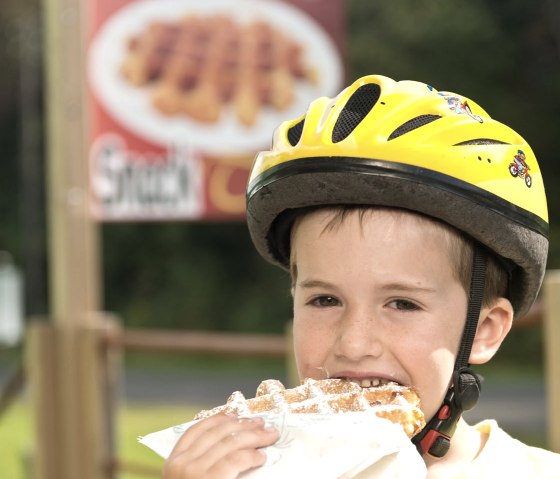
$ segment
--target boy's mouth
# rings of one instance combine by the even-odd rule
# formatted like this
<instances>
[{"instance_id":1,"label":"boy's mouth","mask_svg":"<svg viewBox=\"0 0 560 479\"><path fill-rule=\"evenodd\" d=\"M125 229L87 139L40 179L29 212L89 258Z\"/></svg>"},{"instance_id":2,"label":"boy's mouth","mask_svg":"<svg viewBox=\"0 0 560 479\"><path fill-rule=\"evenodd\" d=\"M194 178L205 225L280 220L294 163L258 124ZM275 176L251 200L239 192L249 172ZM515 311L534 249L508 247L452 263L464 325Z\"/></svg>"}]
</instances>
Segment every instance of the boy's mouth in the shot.
<instances>
[{"instance_id":1,"label":"boy's mouth","mask_svg":"<svg viewBox=\"0 0 560 479\"><path fill-rule=\"evenodd\" d=\"M398 385L399 383L393 380L385 378L360 378L342 377L339 379L343 379L357 384L363 388L377 387L386 385L391 384Z\"/></svg>"}]
</instances>

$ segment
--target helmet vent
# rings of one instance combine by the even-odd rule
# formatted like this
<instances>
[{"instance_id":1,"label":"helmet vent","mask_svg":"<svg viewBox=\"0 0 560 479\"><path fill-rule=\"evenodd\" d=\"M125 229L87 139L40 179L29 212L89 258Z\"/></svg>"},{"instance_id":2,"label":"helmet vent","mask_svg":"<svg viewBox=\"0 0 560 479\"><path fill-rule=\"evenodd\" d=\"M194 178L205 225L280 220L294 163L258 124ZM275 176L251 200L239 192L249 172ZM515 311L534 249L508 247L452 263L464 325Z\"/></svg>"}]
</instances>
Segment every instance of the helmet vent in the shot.
<instances>
[{"instance_id":1,"label":"helmet vent","mask_svg":"<svg viewBox=\"0 0 560 479\"><path fill-rule=\"evenodd\" d=\"M340 114L333 128L332 139L333 143L340 142L350 135L352 132L371 110L378 100L381 92L379 85L371 83L359 87L349 99Z\"/></svg>"},{"instance_id":2,"label":"helmet vent","mask_svg":"<svg viewBox=\"0 0 560 479\"><path fill-rule=\"evenodd\" d=\"M411 119L404 123L392 132L390 136L388 137L388 141L392 140L409 132L422 126L432 122L440 118L440 115L425 114Z\"/></svg>"},{"instance_id":3,"label":"helmet vent","mask_svg":"<svg viewBox=\"0 0 560 479\"><path fill-rule=\"evenodd\" d=\"M287 137L289 142L291 146L295 146L299 141L301 137L305 120L305 118L304 118L288 129L287 133Z\"/></svg>"},{"instance_id":4,"label":"helmet vent","mask_svg":"<svg viewBox=\"0 0 560 479\"><path fill-rule=\"evenodd\" d=\"M499 140L484 138L478 138L480 139L475 139L469 140L455 144L454 146L480 145L484 145L505 144L510 144Z\"/></svg>"}]
</instances>

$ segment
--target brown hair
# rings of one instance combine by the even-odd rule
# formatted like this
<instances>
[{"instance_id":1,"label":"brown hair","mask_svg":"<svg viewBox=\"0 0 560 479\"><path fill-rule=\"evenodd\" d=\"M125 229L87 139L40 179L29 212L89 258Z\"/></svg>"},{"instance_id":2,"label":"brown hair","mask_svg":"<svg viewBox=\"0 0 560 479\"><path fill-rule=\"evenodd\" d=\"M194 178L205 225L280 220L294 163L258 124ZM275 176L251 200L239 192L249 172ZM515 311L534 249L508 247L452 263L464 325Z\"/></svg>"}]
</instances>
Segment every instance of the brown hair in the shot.
<instances>
[{"instance_id":1,"label":"brown hair","mask_svg":"<svg viewBox=\"0 0 560 479\"><path fill-rule=\"evenodd\" d=\"M426 221L436 229L443 233L443 237L447 244L451 259L454 264L454 273L468 295L470 287L474 246L474 241L460 231L450 225L439 220L410 211L376 206L361 206L348 205L341 206L318 208L332 212L332 217L325 226L324 231L332 231L341 225L350 213L358 212L361 224L366 214L383 209L397 214L406 212L413 215L422 221ZM508 287L508 275L502 264L495 255L489 252L487 259L485 285L483 300L483 306L490 306L498 297L507 297ZM293 248L290 250L290 269L292 280L294 286L297 278L297 266ZM300 222L309 212L296 217L291 230L290 246L292 245L295 232Z\"/></svg>"}]
</instances>

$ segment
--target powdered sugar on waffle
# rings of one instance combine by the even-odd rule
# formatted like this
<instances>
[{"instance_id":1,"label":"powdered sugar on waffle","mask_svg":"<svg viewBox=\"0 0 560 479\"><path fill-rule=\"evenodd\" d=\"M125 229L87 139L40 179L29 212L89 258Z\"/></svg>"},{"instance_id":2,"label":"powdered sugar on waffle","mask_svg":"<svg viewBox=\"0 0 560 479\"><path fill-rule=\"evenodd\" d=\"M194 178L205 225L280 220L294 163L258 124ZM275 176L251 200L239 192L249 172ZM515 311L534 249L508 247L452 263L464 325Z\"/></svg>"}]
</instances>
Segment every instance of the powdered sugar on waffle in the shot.
<instances>
[{"instance_id":1,"label":"powdered sugar on waffle","mask_svg":"<svg viewBox=\"0 0 560 479\"><path fill-rule=\"evenodd\" d=\"M413 389L393 383L368 388L364 388L353 382L341 379L332 379L320 380L306 379L300 386L287 390L279 380L270 379L264 381L259 385L255 397L248 399L239 391L234 392L225 404L210 410L204 410L195 415L195 420L204 418L220 413L233 413L243 417L264 413L326 414L371 411L379 417L387 419L400 425L410 438L424 427L425 423L423 414L419 407L419 398Z\"/></svg>"}]
</instances>

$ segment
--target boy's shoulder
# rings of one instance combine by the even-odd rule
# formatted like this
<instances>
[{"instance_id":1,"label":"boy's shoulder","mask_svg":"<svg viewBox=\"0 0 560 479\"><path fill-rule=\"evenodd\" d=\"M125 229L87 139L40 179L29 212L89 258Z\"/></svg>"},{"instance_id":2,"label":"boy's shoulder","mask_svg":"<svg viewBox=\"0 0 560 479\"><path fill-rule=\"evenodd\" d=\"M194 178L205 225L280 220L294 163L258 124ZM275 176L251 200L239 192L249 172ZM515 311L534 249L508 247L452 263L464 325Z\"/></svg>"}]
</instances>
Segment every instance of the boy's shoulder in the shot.
<instances>
[{"instance_id":1,"label":"boy's shoulder","mask_svg":"<svg viewBox=\"0 0 560 479\"><path fill-rule=\"evenodd\" d=\"M494 477L508 477L509 479L524 478L560 479L560 455L547 450L527 445L512 437L498 426L494 420L486 420L474 426L477 430L487 435L488 439L483 449L479 455L460 479Z\"/></svg>"}]
</instances>

